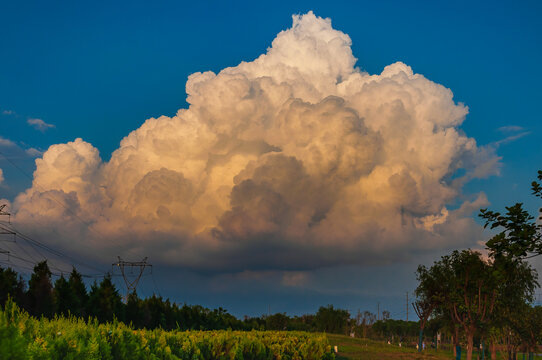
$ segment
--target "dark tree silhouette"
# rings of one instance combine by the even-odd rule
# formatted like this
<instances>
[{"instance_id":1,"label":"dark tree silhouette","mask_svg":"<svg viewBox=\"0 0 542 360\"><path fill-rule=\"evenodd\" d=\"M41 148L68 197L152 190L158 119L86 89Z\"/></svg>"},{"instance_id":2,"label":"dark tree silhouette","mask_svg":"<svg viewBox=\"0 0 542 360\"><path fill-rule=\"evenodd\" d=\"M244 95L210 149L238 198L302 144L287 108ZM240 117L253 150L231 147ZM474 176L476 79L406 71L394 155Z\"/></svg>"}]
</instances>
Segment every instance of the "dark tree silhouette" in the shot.
<instances>
[{"instance_id":1,"label":"dark tree silhouette","mask_svg":"<svg viewBox=\"0 0 542 360\"><path fill-rule=\"evenodd\" d=\"M70 311L74 316L81 317L86 317L88 314L87 308L88 302L88 296L87 292L86 287L82 279L82 275L74 268L73 268L69 278L68 283L70 289L71 295L70 299L72 302L70 305Z\"/></svg>"},{"instance_id":2,"label":"dark tree silhouette","mask_svg":"<svg viewBox=\"0 0 542 360\"><path fill-rule=\"evenodd\" d=\"M5 268L0 267L0 305L4 305L9 296L17 303L23 305L24 299L25 283L21 277L18 277L17 273L11 268L3 269Z\"/></svg>"},{"instance_id":3,"label":"dark tree silhouette","mask_svg":"<svg viewBox=\"0 0 542 360\"><path fill-rule=\"evenodd\" d=\"M68 282L63 275L55 281L53 293L54 303L54 310L56 314L67 316L70 312L70 307L71 309L73 303L72 296Z\"/></svg>"},{"instance_id":4,"label":"dark tree silhouette","mask_svg":"<svg viewBox=\"0 0 542 360\"><path fill-rule=\"evenodd\" d=\"M46 260L39 263L34 267L33 272L29 281L29 285L27 294L28 300L29 312L35 316L41 316L52 317L54 309L53 290L51 279L51 273Z\"/></svg>"},{"instance_id":5,"label":"dark tree silhouette","mask_svg":"<svg viewBox=\"0 0 542 360\"><path fill-rule=\"evenodd\" d=\"M120 320L124 319L123 309L124 309L120 296L111 279L111 275L107 274L98 286L96 282L91 286L89 297L88 309L89 315L96 317L101 322L105 322L112 321L115 317Z\"/></svg>"}]
</instances>

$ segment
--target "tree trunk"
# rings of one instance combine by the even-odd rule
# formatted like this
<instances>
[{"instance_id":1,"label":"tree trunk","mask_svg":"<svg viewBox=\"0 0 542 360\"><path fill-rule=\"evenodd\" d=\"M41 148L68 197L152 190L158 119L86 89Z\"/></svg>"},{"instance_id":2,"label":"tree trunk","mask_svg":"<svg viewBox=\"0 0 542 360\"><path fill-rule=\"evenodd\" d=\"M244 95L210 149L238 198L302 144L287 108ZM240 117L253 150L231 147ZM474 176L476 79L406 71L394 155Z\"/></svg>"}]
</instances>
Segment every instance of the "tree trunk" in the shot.
<instances>
[{"instance_id":1,"label":"tree trunk","mask_svg":"<svg viewBox=\"0 0 542 360\"><path fill-rule=\"evenodd\" d=\"M467 336L467 360L472 360L473 346L473 338L474 334L473 331L472 331L468 330L470 331L466 334Z\"/></svg>"},{"instance_id":2,"label":"tree trunk","mask_svg":"<svg viewBox=\"0 0 542 360\"><path fill-rule=\"evenodd\" d=\"M419 336L418 348L418 352L421 352L422 350L422 345L423 333L423 329L420 329Z\"/></svg>"},{"instance_id":3,"label":"tree trunk","mask_svg":"<svg viewBox=\"0 0 542 360\"><path fill-rule=\"evenodd\" d=\"M455 359L456 356L456 345L455 338L452 334L452 341L453 355Z\"/></svg>"},{"instance_id":4,"label":"tree trunk","mask_svg":"<svg viewBox=\"0 0 542 360\"><path fill-rule=\"evenodd\" d=\"M497 358L496 346L495 341L492 341L490 347L491 356L491 360L496 360Z\"/></svg>"},{"instance_id":5,"label":"tree trunk","mask_svg":"<svg viewBox=\"0 0 542 360\"><path fill-rule=\"evenodd\" d=\"M452 338L453 338L453 340L454 348L453 346L454 352L454 356L456 360L460 360L461 358L461 347L459 343L459 340L458 331L456 327L455 334Z\"/></svg>"}]
</instances>

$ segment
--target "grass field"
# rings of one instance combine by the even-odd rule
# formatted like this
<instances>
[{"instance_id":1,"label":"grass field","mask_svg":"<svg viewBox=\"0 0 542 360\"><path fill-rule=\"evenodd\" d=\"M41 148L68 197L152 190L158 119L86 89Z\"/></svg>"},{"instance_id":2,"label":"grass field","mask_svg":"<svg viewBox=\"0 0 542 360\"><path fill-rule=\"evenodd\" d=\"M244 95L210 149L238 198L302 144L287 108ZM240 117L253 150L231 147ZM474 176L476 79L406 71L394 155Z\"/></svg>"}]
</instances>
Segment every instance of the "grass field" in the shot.
<instances>
[{"instance_id":1,"label":"grass field","mask_svg":"<svg viewBox=\"0 0 542 360\"><path fill-rule=\"evenodd\" d=\"M419 353L415 348L399 347L396 345L388 345L387 343L374 341L366 339L353 338L345 336L339 335L328 334L328 338L332 347L338 345L338 353L336 357L337 360L356 360L360 359L367 360L405 359L453 359L453 354L449 351L426 349L423 353ZM465 352L461 358L465 358Z\"/></svg>"},{"instance_id":2,"label":"grass field","mask_svg":"<svg viewBox=\"0 0 542 360\"><path fill-rule=\"evenodd\" d=\"M370 360L423 359L455 359L451 351L428 349L420 354L415 348L399 347L396 345L389 345L386 343L365 339L353 338L341 335L327 334L331 347L338 346L338 352L336 356L336 360ZM497 356L498 360L506 359L498 351ZM462 359L466 359L466 349L462 350ZM542 359L542 354L535 354L535 359ZM517 355L517 359L524 359L523 354L521 353ZM473 353L473 359L477 359L477 354ZM525 359L527 358L527 354L525 354Z\"/></svg>"}]
</instances>

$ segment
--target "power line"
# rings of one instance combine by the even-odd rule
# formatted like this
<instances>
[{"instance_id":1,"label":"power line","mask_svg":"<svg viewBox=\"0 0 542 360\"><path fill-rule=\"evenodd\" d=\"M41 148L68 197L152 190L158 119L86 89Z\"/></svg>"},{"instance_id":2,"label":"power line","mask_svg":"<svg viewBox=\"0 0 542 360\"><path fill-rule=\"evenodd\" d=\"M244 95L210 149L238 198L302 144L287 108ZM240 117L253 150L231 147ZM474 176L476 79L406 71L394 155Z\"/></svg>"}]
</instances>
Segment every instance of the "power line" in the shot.
<instances>
[{"instance_id":1,"label":"power line","mask_svg":"<svg viewBox=\"0 0 542 360\"><path fill-rule=\"evenodd\" d=\"M8 226L3 224L3 229L8 231L26 242L41 258L49 263L49 268L57 271L61 273L68 273L71 271L60 268L52 259L45 256L40 250L45 250L61 259L64 258L74 261L72 262L66 262L74 268L74 262L99 272L101 273L98 275L92 274L80 274L85 277L90 277L103 276L103 271L93 266L76 259L58 250L54 249L31 237L22 233L15 228L10 222ZM8 253L10 257L30 264L35 265L39 262L16 240L12 242L21 250L25 253L28 258L25 258L17 255L17 252L10 248ZM7 213L2 213L1 215L10 215ZM4 206L0 208L3 212Z\"/></svg>"},{"instance_id":2,"label":"power line","mask_svg":"<svg viewBox=\"0 0 542 360\"><path fill-rule=\"evenodd\" d=\"M162 297L159 289L155 280L153 272L151 270L151 275L154 285L154 287L160 297Z\"/></svg>"},{"instance_id":3,"label":"power line","mask_svg":"<svg viewBox=\"0 0 542 360\"><path fill-rule=\"evenodd\" d=\"M134 262L122 260L118 255L118 262L112 264L113 267L118 267L120 270L125 282L127 288L126 299L127 300L129 294L130 294L136 290L138 283L144 272L145 268L150 268L152 273L152 265L147 263L147 256L141 261ZM138 271L135 276L131 277L127 274L125 270L127 268L129 268L132 274L135 267Z\"/></svg>"},{"instance_id":4,"label":"power line","mask_svg":"<svg viewBox=\"0 0 542 360\"><path fill-rule=\"evenodd\" d=\"M85 225L88 230L93 232L101 237L105 237L98 231L90 226L90 224L85 221L76 214L72 209L68 207L64 204L56 199L52 196L49 196L49 198L67 210L70 214L84 225ZM10 159L2 152L0 150L0 155L5 159L25 176L32 181L33 185L38 188L41 192L45 194L46 192L38 183L34 181L33 177L21 168Z\"/></svg>"},{"instance_id":5,"label":"power line","mask_svg":"<svg viewBox=\"0 0 542 360\"><path fill-rule=\"evenodd\" d=\"M63 257L72 261L70 265L74 266L73 263L79 264L84 266L88 268L100 272L104 272L96 267L95 267L75 258L60 251L52 248L39 241L34 239L29 236L24 234L19 231L13 226L11 227L16 231L18 236L27 241L32 243L38 247L51 253L52 254L62 258Z\"/></svg>"}]
</instances>

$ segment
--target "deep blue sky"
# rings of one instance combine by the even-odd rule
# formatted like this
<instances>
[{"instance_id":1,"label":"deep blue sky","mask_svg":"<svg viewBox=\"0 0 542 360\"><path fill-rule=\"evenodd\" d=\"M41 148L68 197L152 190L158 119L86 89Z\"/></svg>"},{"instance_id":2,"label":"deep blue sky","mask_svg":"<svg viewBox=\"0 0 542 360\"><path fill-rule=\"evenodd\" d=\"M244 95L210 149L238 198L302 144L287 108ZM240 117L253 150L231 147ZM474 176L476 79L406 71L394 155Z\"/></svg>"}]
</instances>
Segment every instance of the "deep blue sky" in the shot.
<instances>
[{"instance_id":1,"label":"deep blue sky","mask_svg":"<svg viewBox=\"0 0 542 360\"><path fill-rule=\"evenodd\" d=\"M510 136L496 130L501 126L521 126L528 135L498 147L497 152L503 158L502 176L471 182L465 189L466 193L485 192L495 209L516 201L525 201L533 211L536 207L529 194L529 185L542 165L542 125L540 111L542 95L542 25L542 3L535 1L461 1L448 2L428 1L326 1L294 2L261 1L127 2L55 2L2 1L0 7L0 136L15 142L23 148L33 147L45 151L50 144L66 142L81 137L98 148L103 159L107 160L122 138L138 127L148 118L174 114L180 108L186 107L184 86L188 75L197 71L218 70L252 60L264 52L278 32L291 26L291 15L312 10L319 16L332 18L333 27L348 34L353 42L353 53L358 59L358 66L369 73L378 73L387 65L401 60L426 77L451 89L456 100L469 106L470 112L462 129L481 144L493 143ZM0 159L6 182L0 189L0 197L12 199L17 192L27 187L30 182L8 163ZM38 118L56 126L42 133L27 126L28 118ZM30 174L33 170L31 160L20 158L16 163ZM208 298L209 304L219 306L202 290L194 301ZM293 305L276 310L297 311ZM329 299L348 306L346 300Z\"/></svg>"}]
</instances>

